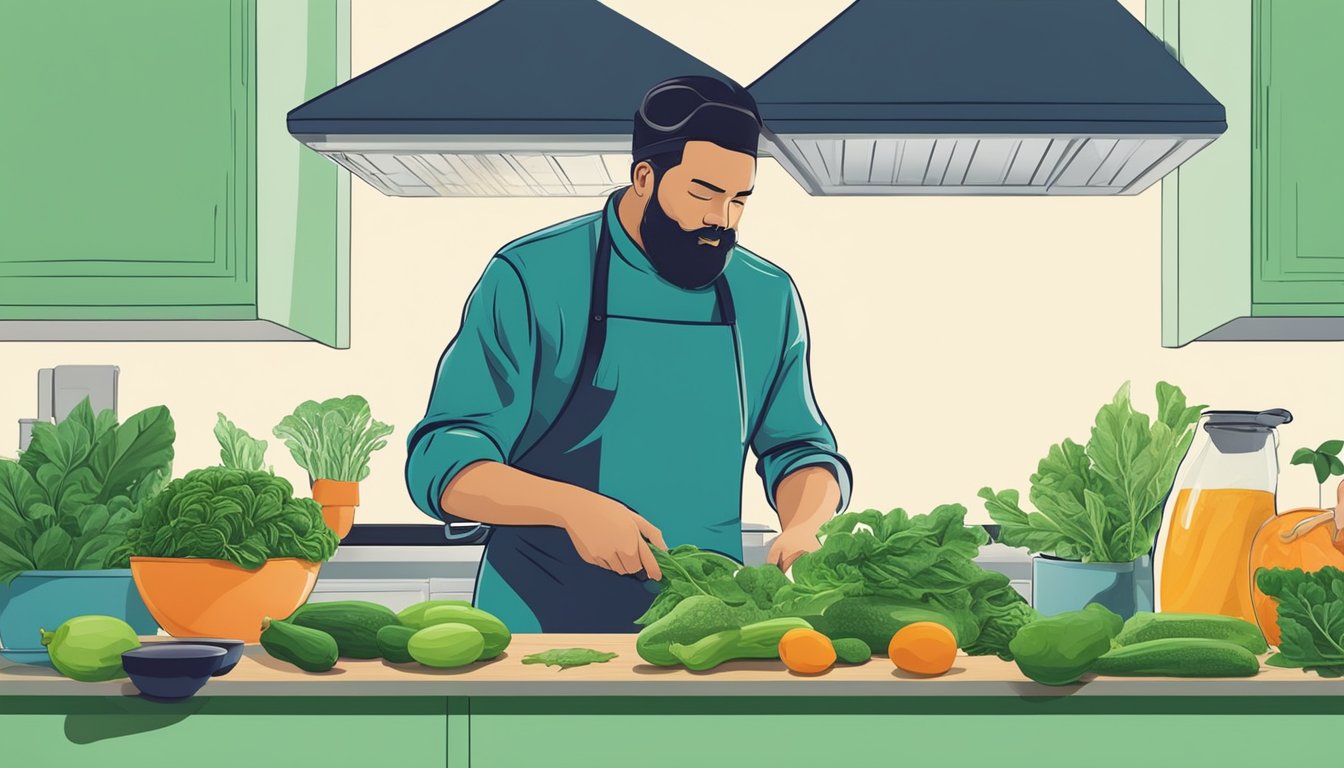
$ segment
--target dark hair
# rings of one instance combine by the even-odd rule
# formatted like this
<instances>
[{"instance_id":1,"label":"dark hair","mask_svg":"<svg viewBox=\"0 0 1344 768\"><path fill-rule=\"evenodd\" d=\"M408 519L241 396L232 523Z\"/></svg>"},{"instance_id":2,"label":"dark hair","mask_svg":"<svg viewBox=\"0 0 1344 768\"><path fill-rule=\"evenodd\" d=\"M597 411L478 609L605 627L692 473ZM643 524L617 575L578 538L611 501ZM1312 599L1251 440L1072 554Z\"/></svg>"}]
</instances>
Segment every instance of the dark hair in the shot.
<instances>
[{"instance_id":1,"label":"dark hair","mask_svg":"<svg viewBox=\"0 0 1344 768\"><path fill-rule=\"evenodd\" d=\"M655 85L647 91L634 116L632 139L632 155L635 162L670 153L679 153L687 141L709 141L727 149L756 156L762 122L754 98L740 84L708 76L694 75L670 78Z\"/></svg>"}]
</instances>

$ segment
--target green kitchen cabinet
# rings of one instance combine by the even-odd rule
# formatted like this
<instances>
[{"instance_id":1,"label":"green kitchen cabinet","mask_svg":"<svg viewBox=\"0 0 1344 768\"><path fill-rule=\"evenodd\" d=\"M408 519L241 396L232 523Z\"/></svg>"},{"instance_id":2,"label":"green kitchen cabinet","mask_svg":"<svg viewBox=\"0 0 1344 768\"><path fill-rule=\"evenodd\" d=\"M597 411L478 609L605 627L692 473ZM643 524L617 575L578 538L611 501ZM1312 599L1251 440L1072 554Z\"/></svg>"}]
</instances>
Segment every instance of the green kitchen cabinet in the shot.
<instances>
[{"instance_id":1,"label":"green kitchen cabinet","mask_svg":"<svg viewBox=\"0 0 1344 768\"><path fill-rule=\"evenodd\" d=\"M1344 31L1344 4L1334 0L1147 0L1146 18L1149 28L1226 107L1229 130L1210 147L1162 181L1163 346L1178 347L1195 340L1344 340L1344 216L1344 189L1334 183L1344 169L1344 158L1333 151L1333 135L1344 116L1344 103L1334 95L1344 75L1344 49L1336 41Z\"/></svg>"},{"instance_id":2,"label":"green kitchen cabinet","mask_svg":"<svg viewBox=\"0 0 1344 768\"><path fill-rule=\"evenodd\" d=\"M277 3L254 0L83 0L71 3L6 3L0 13L0 90L5 102L0 138L7 149L5 183L0 189L0 339L311 338L336 347L348 346L348 174L302 148L285 130L286 111L349 76L349 0Z\"/></svg>"}]
</instances>

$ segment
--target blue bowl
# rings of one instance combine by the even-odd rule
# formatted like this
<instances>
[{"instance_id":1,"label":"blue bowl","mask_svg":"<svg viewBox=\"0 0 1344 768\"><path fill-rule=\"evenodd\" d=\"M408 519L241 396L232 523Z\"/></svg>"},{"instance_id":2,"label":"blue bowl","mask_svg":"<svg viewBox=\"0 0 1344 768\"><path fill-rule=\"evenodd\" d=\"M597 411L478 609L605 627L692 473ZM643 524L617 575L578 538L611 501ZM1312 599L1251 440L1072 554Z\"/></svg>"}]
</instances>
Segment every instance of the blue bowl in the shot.
<instances>
[{"instance_id":1,"label":"blue bowl","mask_svg":"<svg viewBox=\"0 0 1344 768\"><path fill-rule=\"evenodd\" d=\"M220 668L211 675L217 677L223 676L233 670L243 655L245 644L242 640L222 638L193 638L184 639L176 644L206 645L225 649L226 655L220 664Z\"/></svg>"},{"instance_id":2,"label":"blue bowl","mask_svg":"<svg viewBox=\"0 0 1344 768\"><path fill-rule=\"evenodd\" d=\"M228 652L222 647L173 642L147 644L122 654L123 668L144 698L156 701L182 701L194 695L221 666Z\"/></svg>"}]
</instances>

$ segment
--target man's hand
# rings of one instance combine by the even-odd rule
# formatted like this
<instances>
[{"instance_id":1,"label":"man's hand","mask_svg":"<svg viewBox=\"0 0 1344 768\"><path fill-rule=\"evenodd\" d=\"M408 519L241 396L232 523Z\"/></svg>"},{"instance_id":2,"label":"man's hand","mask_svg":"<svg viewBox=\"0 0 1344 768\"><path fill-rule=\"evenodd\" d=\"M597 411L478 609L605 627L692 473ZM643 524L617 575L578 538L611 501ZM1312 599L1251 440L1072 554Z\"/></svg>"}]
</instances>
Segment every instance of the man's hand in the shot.
<instances>
[{"instance_id":1,"label":"man's hand","mask_svg":"<svg viewBox=\"0 0 1344 768\"><path fill-rule=\"evenodd\" d=\"M650 543L666 551L666 545L659 529L624 505L608 497L584 491L584 497L569 511L563 513L561 526L569 535L580 557L586 562L622 574L634 574L643 570L649 579L656 581L661 579L661 570L650 548Z\"/></svg>"},{"instance_id":2,"label":"man's hand","mask_svg":"<svg viewBox=\"0 0 1344 768\"><path fill-rule=\"evenodd\" d=\"M787 572L792 565L801 555L818 550L821 545L814 532L799 528L783 531L775 540L768 551L767 562L777 565L781 570Z\"/></svg>"}]
</instances>

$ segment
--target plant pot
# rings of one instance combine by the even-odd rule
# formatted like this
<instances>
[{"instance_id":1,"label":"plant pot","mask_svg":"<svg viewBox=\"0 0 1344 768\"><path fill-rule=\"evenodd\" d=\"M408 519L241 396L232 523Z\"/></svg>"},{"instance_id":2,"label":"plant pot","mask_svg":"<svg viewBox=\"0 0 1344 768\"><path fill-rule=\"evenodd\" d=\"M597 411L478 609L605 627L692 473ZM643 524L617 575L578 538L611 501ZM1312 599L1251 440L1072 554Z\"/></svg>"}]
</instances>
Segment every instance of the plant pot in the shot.
<instances>
[{"instance_id":1,"label":"plant pot","mask_svg":"<svg viewBox=\"0 0 1344 768\"><path fill-rule=\"evenodd\" d=\"M322 506L323 520L343 540L349 533L353 525L355 510L359 503L359 483L321 479L317 479L312 486L312 498Z\"/></svg>"},{"instance_id":2,"label":"plant pot","mask_svg":"<svg viewBox=\"0 0 1344 768\"><path fill-rule=\"evenodd\" d=\"M40 629L54 630L68 619L84 615L103 615L125 620L139 635L156 635L158 627L136 588L129 569L107 569L102 570L44 571L24 571L7 586L0 586L0 655L14 662L50 665L49 655L40 640Z\"/></svg>"},{"instance_id":3,"label":"plant pot","mask_svg":"<svg viewBox=\"0 0 1344 768\"><path fill-rule=\"evenodd\" d=\"M228 561L200 558L131 557L131 570L140 593L150 613L171 636L182 638L200 637L233 638L249 643L259 642L263 618L286 618L306 601L316 582L320 564L293 558L268 559L259 569L248 571Z\"/></svg>"},{"instance_id":4,"label":"plant pot","mask_svg":"<svg viewBox=\"0 0 1344 768\"><path fill-rule=\"evenodd\" d=\"M1082 563L1038 555L1033 560L1033 574L1032 581L1033 605L1042 615L1049 616L1069 611L1080 610L1090 603L1099 603L1127 620L1138 611L1153 611L1153 580L1151 556L1146 555L1130 563Z\"/></svg>"}]
</instances>

